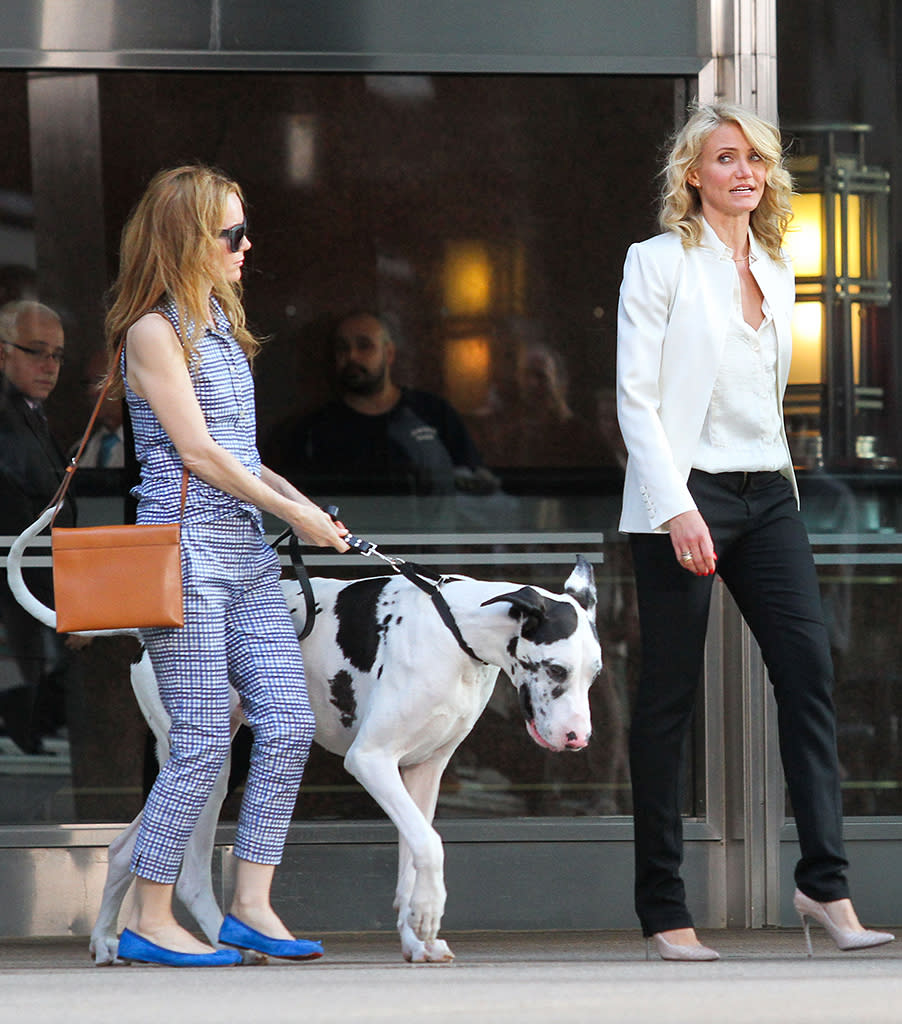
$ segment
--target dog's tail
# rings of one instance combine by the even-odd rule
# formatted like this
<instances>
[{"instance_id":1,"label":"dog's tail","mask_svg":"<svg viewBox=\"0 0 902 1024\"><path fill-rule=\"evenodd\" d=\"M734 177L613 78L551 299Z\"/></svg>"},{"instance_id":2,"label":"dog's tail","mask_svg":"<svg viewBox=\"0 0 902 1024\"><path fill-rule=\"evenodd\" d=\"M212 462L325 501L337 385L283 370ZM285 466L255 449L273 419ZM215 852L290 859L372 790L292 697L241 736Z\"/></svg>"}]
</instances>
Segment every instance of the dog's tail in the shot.
<instances>
[{"instance_id":1,"label":"dog's tail","mask_svg":"<svg viewBox=\"0 0 902 1024\"><path fill-rule=\"evenodd\" d=\"M22 607L31 615L43 624L55 630L57 625L56 612L39 601L29 589L22 574L22 563L25 550L50 523L55 509L51 506L44 510L40 517L17 537L10 547L7 563L7 576L11 592ZM84 632L77 635L89 637L99 636L134 635L135 631L130 629L109 630Z\"/></svg>"}]
</instances>

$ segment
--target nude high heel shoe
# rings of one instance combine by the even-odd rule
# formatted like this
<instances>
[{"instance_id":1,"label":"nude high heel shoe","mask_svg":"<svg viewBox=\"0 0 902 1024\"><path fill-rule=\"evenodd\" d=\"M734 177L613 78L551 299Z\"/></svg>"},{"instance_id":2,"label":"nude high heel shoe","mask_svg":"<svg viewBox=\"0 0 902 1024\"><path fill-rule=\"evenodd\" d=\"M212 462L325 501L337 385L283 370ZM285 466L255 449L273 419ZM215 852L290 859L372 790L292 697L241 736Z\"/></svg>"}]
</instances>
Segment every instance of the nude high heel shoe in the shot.
<instances>
[{"instance_id":1,"label":"nude high heel shoe","mask_svg":"<svg viewBox=\"0 0 902 1024\"><path fill-rule=\"evenodd\" d=\"M845 951L875 947L893 941L894 934L872 930L854 931L837 924L830 917L827 904L817 902L796 889L793 899L793 904L801 919L806 939L808 958L812 957L813 953L809 929L810 924L809 919L814 919L823 926L835 943L839 950Z\"/></svg>"},{"instance_id":2,"label":"nude high heel shoe","mask_svg":"<svg viewBox=\"0 0 902 1024\"><path fill-rule=\"evenodd\" d=\"M646 960L650 959L649 952L652 939L659 955L664 960L691 962L712 961L720 959L719 954L714 950L703 945L693 946L670 943L661 933L656 933L650 939L646 938Z\"/></svg>"}]
</instances>

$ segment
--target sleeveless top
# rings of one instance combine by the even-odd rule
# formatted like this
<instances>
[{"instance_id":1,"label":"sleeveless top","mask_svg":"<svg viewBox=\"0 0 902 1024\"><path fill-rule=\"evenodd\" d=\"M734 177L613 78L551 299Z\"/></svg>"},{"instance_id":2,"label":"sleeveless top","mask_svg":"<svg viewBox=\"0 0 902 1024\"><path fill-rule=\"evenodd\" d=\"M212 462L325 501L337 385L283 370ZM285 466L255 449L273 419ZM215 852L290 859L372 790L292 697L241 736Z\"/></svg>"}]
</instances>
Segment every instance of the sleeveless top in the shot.
<instances>
[{"instance_id":1,"label":"sleeveless top","mask_svg":"<svg viewBox=\"0 0 902 1024\"><path fill-rule=\"evenodd\" d=\"M247 359L233 335L231 325L218 302L211 298L212 323L206 325L189 370L195 393L212 439L231 454L254 475L260 476L261 462L256 443L256 417L253 380ZM180 456L147 401L135 394L125 377L126 353L123 349L121 364L141 479L131 492L138 498L137 523L154 525L178 520L183 466ZM256 507L212 486L192 474L190 478L182 524L212 523L243 515L250 517L263 533L262 516ZM166 296L153 311L166 317L181 338L178 312L174 303Z\"/></svg>"}]
</instances>

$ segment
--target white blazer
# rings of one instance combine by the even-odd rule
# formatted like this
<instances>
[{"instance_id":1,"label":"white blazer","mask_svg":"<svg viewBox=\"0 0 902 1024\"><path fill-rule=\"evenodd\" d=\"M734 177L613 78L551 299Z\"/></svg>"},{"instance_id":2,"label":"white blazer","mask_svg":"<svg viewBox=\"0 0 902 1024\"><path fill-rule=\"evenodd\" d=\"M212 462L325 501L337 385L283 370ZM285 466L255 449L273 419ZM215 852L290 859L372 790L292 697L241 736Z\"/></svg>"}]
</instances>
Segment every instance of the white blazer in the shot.
<instances>
[{"instance_id":1,"label":"white blazer","mask_svg":"<svg viewBox=\"0 0 902 1024\"><path fill-rule=\"evenodd\" d=\"M617 400L619 424L628 453L620 528L624 532L654 532L675 515L697 508L686 486L712 394L727 333L736 276L731 250L725 246L705 221L701 245L686 249L675 232L667 232L628 248L618 308ZM793 270L788 255L783 262L772 260L750 233L751 270L771 311L777 336L777 401L782 404L791 358L791 317L795 293ZM781 430L787 465L785 473L799 499L784 425Z\"/></svg>"}]
</instances>

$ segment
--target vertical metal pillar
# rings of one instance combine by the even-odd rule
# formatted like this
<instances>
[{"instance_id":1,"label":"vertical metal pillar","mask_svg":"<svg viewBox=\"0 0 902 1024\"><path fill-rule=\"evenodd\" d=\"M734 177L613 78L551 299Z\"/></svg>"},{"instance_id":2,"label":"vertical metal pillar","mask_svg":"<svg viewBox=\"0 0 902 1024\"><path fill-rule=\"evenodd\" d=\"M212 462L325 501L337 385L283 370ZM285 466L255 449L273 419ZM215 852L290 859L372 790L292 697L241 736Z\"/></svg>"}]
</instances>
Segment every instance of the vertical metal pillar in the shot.
<instances>
[{"instance_id":1,"label":"vertical metal pillar","mask_svg":"<svg viewBox=\"0 0 902 1024\"><path fill-rule=\"evenodd\" d=\"M699 97L702 102L725 100L739 103L776 122L777 118L777 61L776 0L709 0L711 61L699 73Z\"/></svg>"},{"instance_id":2,"label":"vertical metal pillar","mask_svg":"<svg viewBox=\"0 0 902 1024\"><path fill-rule=\"evenodd\" d=\"M726 591L719 586L721 645L720 650L723 692L718 704L723 710L724 769L707 782L722 791L725 846L724 878L727 923L737 927L758 927L779 923L779 856L780 828L784 819L784 784L778 749L775 706L760 651ZM703 102L722 100L738 103L777 123L777 105L776 0L711 0L708 6L712 60L699 73L699 99ZM707 714L714 712L714 705L707 703Z\"/></svg>"},{"instance_id":3,"label":"vertical metal pillar","mask_svg":"<svg viewBox=\"0 0 902 1024\"><path fill-rule=\"evenodd\" d=\"M35 238L41 299L60 313L65 331L69 361L81 360L103 344L103 296L108 284L106 261L98 75L90 72L55 73L30 72L28 91L32 185L35 207ZM78 374L64 374L60 381L56 405L61 415L68 415L64 431L73 437L83 428L84 398L80 392L66 393L78 387Z\"/></svg>"}]
</instances>

